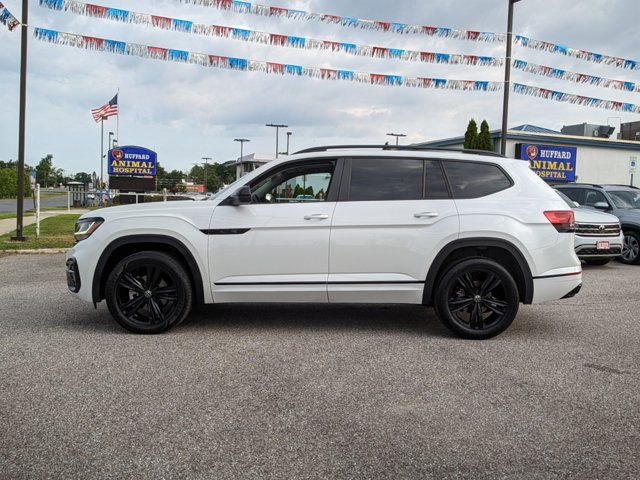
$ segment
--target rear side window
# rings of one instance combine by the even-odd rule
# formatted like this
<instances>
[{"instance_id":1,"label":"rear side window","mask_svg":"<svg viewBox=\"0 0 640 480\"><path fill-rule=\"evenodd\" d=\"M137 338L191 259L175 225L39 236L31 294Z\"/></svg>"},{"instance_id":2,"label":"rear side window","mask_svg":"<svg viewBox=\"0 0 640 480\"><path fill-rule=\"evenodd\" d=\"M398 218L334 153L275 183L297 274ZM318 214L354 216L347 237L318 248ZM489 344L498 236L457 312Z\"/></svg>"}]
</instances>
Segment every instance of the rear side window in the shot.
<instances>
[{"instance_id":1,"label":"rear side window","mask_svg":"<svg viewBox=\"0 0 640 480\"><path fill-rule=\"evenodd\" d=\"M455 161L443 161L454 198L459 199L468 199L477 198L493 194L511 187L512 183L506 175L501 169L494 165L482 163Z\"/></svg>"},{"instance_id":2,"label":"rear side window","mask_svg":"<svg viewBox=\"0 0 640 480\"><path fill-rule=\"evenodd\" d=\"M449 199L450 195L447 186L445 177L440 162L437 160L427 160L425 168L426 179L425 180L425 198L433 200L444 199Z\"/></svg>"},{"instance_id":3,"label":"rear side window","mask_svg":"<svg viewBox=\"0 0 640 480\"><path fill-rule=\"evenodd\" d=\"M574 188L558 188L563 193L573 201L578 203L583 206L584 202L584 189Z\"/></svg>"},{"instance_id":4,"label":"rear side window","mask_svg":"<svg viewBox=\"0 0 640 480\"><path fill-rule=\"evenodd\" d=\"M351 179L349 195L349 201L378 201L401 200L417 200L422 199L423 194L424 164L423 160L415 159L387 158L353 158L351 162Z\"/></svg>"}]
</instances>

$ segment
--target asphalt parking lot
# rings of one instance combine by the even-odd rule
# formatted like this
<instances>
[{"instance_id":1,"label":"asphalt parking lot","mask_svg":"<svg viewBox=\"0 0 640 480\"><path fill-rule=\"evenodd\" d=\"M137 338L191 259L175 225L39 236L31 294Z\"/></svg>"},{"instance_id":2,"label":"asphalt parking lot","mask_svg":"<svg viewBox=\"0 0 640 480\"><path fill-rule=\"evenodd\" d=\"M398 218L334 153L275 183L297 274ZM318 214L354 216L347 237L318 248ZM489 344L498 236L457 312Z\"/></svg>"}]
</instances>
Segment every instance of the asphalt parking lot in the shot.
<instances>
[{"instance_id":1,"label":"asphalt parking lot","mask_svg":"<svg viewBox=\"0 0 640 480\"><path fill-rule=\"evenodd\" d=\"M585 287L579 297L542 306L525 306L507 333L487 342L461 341L449 335L438 323L432 311L418 307L364 306L213 306L199 309L190 321L167 335L146 337L125 333L112 321L104 305L94 308L73 298L65 288L63 255L0 257L0 479L9 478L373 478L638 478L640 467L640 269L619 264L585 268Z\"/></svg>"}]
</instances>

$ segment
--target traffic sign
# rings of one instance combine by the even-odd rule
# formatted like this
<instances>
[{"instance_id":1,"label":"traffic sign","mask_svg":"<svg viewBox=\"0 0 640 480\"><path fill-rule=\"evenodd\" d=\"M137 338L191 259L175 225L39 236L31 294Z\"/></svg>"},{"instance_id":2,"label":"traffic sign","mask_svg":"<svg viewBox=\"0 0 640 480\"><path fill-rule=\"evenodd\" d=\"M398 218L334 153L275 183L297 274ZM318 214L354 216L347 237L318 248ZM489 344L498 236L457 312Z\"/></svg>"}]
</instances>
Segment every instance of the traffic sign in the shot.
<instances>
[{"instance_id":1,"label":"traffic sign","mask_svg":"<svg viewBox=\"0 0 640 480\"><path fill-rule=\"evenodd\" d=\"M638 157L636 156L631 156L630 159L630 173L633 174L637 173L638 161Z\"/></svg>"}]
</instances>

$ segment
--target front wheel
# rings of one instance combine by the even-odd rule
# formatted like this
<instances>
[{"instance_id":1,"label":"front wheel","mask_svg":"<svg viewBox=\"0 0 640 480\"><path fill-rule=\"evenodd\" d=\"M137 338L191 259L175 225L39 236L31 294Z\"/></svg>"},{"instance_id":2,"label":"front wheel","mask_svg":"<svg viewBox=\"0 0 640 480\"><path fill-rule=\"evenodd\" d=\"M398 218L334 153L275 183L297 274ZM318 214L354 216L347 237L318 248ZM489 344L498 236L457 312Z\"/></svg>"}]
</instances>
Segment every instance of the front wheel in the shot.
<instances>
[{"instance_id":1,"label":"front wheel","mask_svg":"<svg viewBox=\"0 0 640 480\"><path fill-rule=\"evenodd\" d=\"M143 334L156 334L166 331L182 322L190 313L193 302L193 291L189 277L181 263L171 256L160 252L148 251L134 254L120 261L110 273L106 283L105 295L108 308L113 317L121 326L130 331Z\"/></svg>"},{"instance_id":2,"label":"front wheel","mask_svg":"<svg viewBox=\"0 0 640 480\"><path fill-rule=\"evenodd\" d=\"M624 232L624 236L622 256L620 258L620 262L627 264L640 264L640 234L634 231L628 231Z\"/></svg>"},{"instance_id":3,"label":"front wheel","mask_svg":"<svg viewBox=\"0 0 640 480\"><path fill-rule=\"evenodd\" d=\"M438 285L435 296L435 309L443 324L458 336L469 339L487 339L502 333L513 321L519 309L519 295L517 286L511 274L497 262L487 259L476 258L463 261L451 267L443 276Z\"/></svg>"}]
</instances>

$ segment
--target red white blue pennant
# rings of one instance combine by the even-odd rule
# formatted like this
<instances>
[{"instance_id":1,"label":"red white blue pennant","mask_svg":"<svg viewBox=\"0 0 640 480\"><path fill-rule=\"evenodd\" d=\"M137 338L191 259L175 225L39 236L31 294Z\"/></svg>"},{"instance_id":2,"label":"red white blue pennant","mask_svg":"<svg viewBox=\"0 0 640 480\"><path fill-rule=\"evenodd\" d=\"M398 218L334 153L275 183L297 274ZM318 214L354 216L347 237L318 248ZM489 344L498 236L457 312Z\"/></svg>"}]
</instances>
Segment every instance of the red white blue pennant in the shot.
<instances>
[{"instance_id":1,"label":"red white blue pennant","mask_svg":"<svg viewBox=\"0 0 640 480\"><path fill-rule=\"evenodd\" d=\"M20 25L20 21L14 16L10 13L8 9L4 6L2 2L0 2L0 23L6 25L11 32L14 29L19 25Z\"/></svg>"},{"instance_id":2,"label":"red white blue pennant","mask_svg":"<svg viewBox=\"0 0 640 480\"><path fill-rule=\"evenodd\" d=\"M420 77L408 77L400 75L368 73L335 69L310 67L207 54L136 44L101 38L74 34L39 28L35 28L34 35L36 39L52 43L105 52L184 63L196 64L201 66L242 71L253 71L279 75L302 76L326 80L336 80L386 86L471 91L496 91L503 88L503 82L460 80ZM569 103L624 112L640 113L640 105L626 103L581 96L515 83L513 89L515 93Z\"/></svg>"},{"instance_id":3,"label":"red white blue pennant","mask_svg":"<svg viewBox=\"0 0 640 480\"><path fill-rule=\"evenodd\" d=\"M344 53L351 55L428 63L488 66L501 66L504 62L503 58L486 56L455 54L420 51L375 46L363 45L264 32L227 26L201 24L187 20L165 17L85 3L73 0L40 0L40 5L49 9L69 11L78 14L98 18L149 26L162 29L238 40L277 46Z\"/></svg>"}]
</instances>

